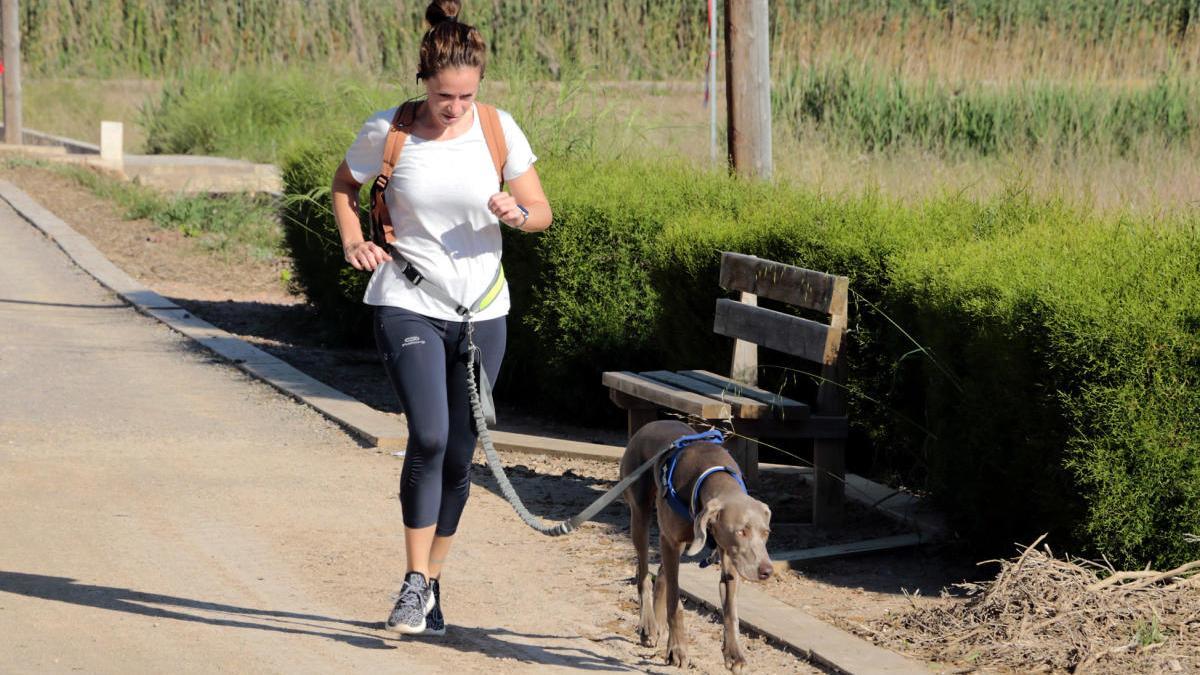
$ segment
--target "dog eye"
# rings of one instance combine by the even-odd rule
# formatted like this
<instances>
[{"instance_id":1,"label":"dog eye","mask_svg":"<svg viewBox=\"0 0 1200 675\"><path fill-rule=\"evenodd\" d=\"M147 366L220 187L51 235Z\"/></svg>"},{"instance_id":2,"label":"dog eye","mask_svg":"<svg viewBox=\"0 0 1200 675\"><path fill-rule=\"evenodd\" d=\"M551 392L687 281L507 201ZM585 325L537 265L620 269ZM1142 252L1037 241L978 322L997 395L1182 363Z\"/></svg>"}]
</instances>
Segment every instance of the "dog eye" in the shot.
<instances>
[{"instance_id":1,"label":"dog eye","mask_svg":"<svg viewBox=\"0 0 1200 675\"><path fill-rule=\"evenodd\" d=\"M739 536L744 538L748 536L748 532L746 528L743 528L738 531Z\"/></svg>"}]
</instances>

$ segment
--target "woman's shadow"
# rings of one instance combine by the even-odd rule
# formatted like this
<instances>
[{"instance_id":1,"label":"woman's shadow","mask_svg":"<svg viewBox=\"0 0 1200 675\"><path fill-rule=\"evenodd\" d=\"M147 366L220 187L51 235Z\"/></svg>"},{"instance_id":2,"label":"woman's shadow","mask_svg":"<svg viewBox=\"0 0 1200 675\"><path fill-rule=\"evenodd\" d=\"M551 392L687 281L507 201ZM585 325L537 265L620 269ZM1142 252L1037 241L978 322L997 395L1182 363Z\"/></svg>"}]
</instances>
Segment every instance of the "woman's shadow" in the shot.
<instances>
[{"instance_id":1,"label":"woman's shadow","mask_svg":"<svg viewBox=\"0 0 1200 675\"><path fill-rule=\"evenodd\" d=\"M194 622L217 626L242 628L321 637L368 649L394 649L395 645L363 629L381 628L379 623L356 621L310 614L249 608L114 587L79 583L69 578L5 571L0 571L0 591L25 596L158 618ZM193 612L211 612L222 616L207 616ZM333 628L319 624L334 624Z\"/></svg>"},{"instance_id":2,"label":"woman's shadow","mask_svg":"<svg viewBox=\"0 0 1200 675\"><path fill-rule=\"evenodd\" d=\"M70 578L0 570L0 592L163 619L200 623L215 626L267 631L324 638L367 649L397 649L404 638L380 637L383 622L368 622L304 613L250 608L115 587L80 583ZM504 638L531 638L543 643L552 640L570 640L573 636L523 634L499 628L465 627L455 626L444 640L447 647L463 652L476 652L495 658L514 658L523 662L542 665L563 665L578 669L619 671L634 670L616 659L570 645L542 647Z\"/></svg>"}]
</instances>

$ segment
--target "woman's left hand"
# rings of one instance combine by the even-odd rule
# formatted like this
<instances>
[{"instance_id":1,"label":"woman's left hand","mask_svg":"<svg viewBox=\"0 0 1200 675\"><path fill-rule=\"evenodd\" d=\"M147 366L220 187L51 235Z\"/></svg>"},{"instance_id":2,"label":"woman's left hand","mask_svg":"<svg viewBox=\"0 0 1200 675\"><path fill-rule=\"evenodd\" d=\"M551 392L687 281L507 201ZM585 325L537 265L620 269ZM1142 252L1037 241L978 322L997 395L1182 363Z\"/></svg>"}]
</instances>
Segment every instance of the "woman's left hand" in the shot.
<instances>
[{"instance_id":1,"label":"woman's left hand","mask_svg":"<svg viewBox=\"0 0 1200 675\"><path fill-rule=\"evenodd\" d=\"M517 206L517 201L512 195L506 192L498 192L490 197L488 201L488 210L505 224L511 227L519 229L525 222L526 216Z\"/></svg>"}]
</instances>

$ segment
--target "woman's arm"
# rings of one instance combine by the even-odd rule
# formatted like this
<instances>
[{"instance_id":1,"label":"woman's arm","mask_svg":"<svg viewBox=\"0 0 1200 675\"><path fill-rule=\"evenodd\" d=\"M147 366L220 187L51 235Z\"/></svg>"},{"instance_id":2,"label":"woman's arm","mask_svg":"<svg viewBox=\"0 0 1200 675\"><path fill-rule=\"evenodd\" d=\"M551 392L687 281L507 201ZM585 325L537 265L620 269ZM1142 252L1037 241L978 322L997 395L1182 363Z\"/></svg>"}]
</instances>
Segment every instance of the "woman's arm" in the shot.
<instances>
[{"instance_id":1,"label":"woman's arm","mask_svg":"<svg viewBox=\"0 0 1200 675\"><path fill-rule=\"evenodd\" d=\"M355 180L347 164L344 160L335 172L331 188L332 205L346 261L356 269L372 271L385 262L392 259L387 251L373 243L364 239L358 215L357 200L361 184Z\"/></svg>"},{"instance_id":2,"label":"woman's arm","mask_svg":"<svg viewBox=\"0 0 1200 675\"><path fill-rule=\"evenodd\" d=\"M528 232L542 231L548 228L552 222L553 214L540 182L536 169L532 166L520 176L508 182L509 192L498 192L490 198L488 204L489 210L506 225ZM529 211L527 220L521 210L517 208L518 203Z\"/></svg>"}]
</instances>

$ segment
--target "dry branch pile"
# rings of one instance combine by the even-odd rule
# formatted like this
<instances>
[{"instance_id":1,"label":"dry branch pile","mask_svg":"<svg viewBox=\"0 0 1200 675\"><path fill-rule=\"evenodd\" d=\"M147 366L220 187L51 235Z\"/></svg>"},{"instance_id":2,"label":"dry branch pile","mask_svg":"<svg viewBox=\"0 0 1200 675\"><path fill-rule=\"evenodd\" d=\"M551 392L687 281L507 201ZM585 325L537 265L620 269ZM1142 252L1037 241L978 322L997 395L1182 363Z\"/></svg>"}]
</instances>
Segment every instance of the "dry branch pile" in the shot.
<instances>
[{"instance_id":1,"label":"dry branch pile","mask_svg":"<svg viewBox=\"0 0 1200 675\"><path fill-rule=\"evenodd\" d=\"M1029 672L1195 672L1200 665L1200 560L1163 573L1150 570L1127 572L1080 559L1064 560L1055 558L1048 545L1037 551L1041 538L1012 560L996 561L1002 568L993 581L958 586L970 596L968 602L913 610L875 623L873 638L883 645L934 661Z\"/></svg>"}]
</instances>

